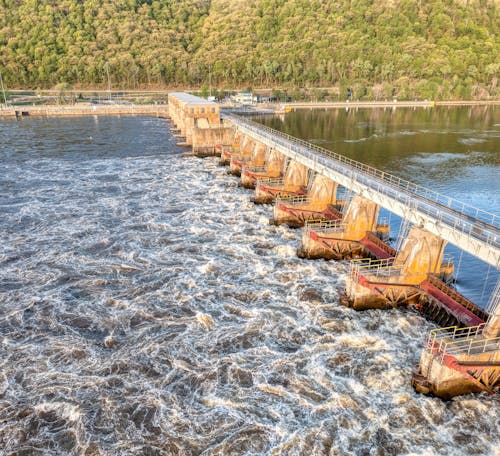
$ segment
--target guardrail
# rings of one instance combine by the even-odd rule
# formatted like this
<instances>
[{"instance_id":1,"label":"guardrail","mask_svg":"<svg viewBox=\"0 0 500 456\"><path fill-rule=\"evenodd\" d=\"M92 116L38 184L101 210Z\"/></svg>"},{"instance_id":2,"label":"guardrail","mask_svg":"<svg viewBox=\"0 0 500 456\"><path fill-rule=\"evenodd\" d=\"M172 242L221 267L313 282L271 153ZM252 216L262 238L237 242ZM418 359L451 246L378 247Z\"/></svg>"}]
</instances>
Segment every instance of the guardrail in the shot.
<instances>
[{"instance_id":1,"label":"guardrail","mask_svg":"<svg viewBox=\"0 0 500 456\"><path fill-rule=\"evenodd\" d=\"M352 260L350 271L351 278L358 282L359 276L382 277L389 277L404 276L406 279L409 275L404 272L404 267L400 265L398 266L393 266L394 258L389 258L385 259L372 259Z\"/></svg>"},{"instance_id":2,"label":"guardrail","mask_svg":"<svg viewBox=\"0 0 500 456\"><path fill-rule=\"evenodd\" d=\"M426 347L429 352L438 355L441 362L443 361L445 356L450 355L455 357L458 355L473 355L500 350L500 337L489 338L481 337L486 324L484 323L477 326L461 328L456 326L435 329L431 330L426 342Z\"/></svg>"},{"instance_id":3,"label":"guardrail","mask_svg":"<svg viewBox=\"0 0 500 456\"><path fill-rule=\"evenodd\" d=\"M292 206L304 204L309 204L313 201L311 197L305 196L296 196L289 198L285 198L277 197L275 203L277 204L281 203L285 203L288 205L292 205Z\"/></svg>"},{"instance_id":4,"label":"guardrail","mask_svg":"<svg viewBox=\"0 0 500 456\"><path fill-rule=\"evenodd\" d=\"M267 166L249 166L246 164L244 164L243 169L243 171L247 171L257 173L262 173L267 171Z\"/></svg>"},{"instance_id":5,"label":"guardrail","mask_svg":"<svg viewBox=\"0 0 500 456\"><path fill-rule=\"evenodd\" d=\"M326 220L320 219L318 220L312 220L306 221L304 226L305 230L310 231L322 232L327 233L331 233L344 231L348 225L341 220Z\"/></svg>"},{"instance_id":6,"label":"guardrail","mask_svg":"<svg viewBox=\"0 0 500 456\"><path fill-rule=\"evenodd\" d=\"M284 185L284 179L282 178L274 178L265 177L257 179L257 185L259 184L263 184L267 186L280 186Z\"/></svg>"},{"instance_id":7,"label":"guardrail","mask_svg":"<svg viewBox=\"0 0 500 456\"><path fill-rule=\"evenodd\" d=\"M231 114L224 114L225 118L232 122L268 139L281 146L306 157L313 161L340 173L352 181L363 185L383 195L402 203L411 209L419 212L452 229L466 236L494 247L500 250L500 216L479 209L424 187L336 153L253 121Z\"/></svg>"},{"instance_id":8,"label":"guardrail","mask_svg":"<svg viewBox=\"0 0 500 456\"><path fill-rule=\"evenodd\" d=\"M321 203L321 200L315 199L309 196L293 196L295 197L287 198L277 197L276 200L276 204L280 203L281 202L288 204L286 205L294 206L308 204ZM328 203L334 206L338 204L334 203Z\"/></svg>"},{"instance_id":9,"label":"guardrail","mask_svg":"<svg viewBox=\"0 0 500 456\"><path fill-rule=\"evenodd\" d=\"M380 259L374 259L368 258L351 260L350 267L350 271L351 277L355 278L361 275L365 276L368 275L374 277L384 277L398 275L403 275L407 277L411 275L417 276L421 276L421 273L411 274L404 272L404 266L400 263L394 265L395 258ZM441 264L441 268L446 267L453 263L453 257L450 255L445 255Z\"/></svg>"},{"instance_id":10,"label":"guardrail","mask_svg":"<svg viewBox=\"0 0 500 456\"><path fill-rule=\"evenodd\" d=\"M500 311L500 277L497 281L495 288L486 306L486 312L487 312L491 315L498 314Z\"/></svg>"}]
</instances>

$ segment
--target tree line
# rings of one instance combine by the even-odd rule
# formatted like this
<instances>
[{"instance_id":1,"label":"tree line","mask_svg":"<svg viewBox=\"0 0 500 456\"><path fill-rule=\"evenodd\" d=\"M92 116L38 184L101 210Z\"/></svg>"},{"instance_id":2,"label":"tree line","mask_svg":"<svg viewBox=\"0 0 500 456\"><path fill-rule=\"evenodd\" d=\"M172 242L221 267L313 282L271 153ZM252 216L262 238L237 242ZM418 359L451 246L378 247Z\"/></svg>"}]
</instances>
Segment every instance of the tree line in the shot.
<instances>
[{"instance_id":1,"label":"tree line","mask_svg":"<svg viewBox=\"0 0 500 456\"><path fill-rule=\"evenodd\" d=\"M109 78L114 88L211 86L220 88L253 87L278 87L292 93L300 87L313 88L334 87L327 92L315 88L317 93L344 98L349 88L354 99L422 98L437 99L498 97L500 21L496 0L298 0L80 0L0 0L0 71L8 87L48 88L64 82L79 87L106 86Z\"/></svg>"}]
</instances>

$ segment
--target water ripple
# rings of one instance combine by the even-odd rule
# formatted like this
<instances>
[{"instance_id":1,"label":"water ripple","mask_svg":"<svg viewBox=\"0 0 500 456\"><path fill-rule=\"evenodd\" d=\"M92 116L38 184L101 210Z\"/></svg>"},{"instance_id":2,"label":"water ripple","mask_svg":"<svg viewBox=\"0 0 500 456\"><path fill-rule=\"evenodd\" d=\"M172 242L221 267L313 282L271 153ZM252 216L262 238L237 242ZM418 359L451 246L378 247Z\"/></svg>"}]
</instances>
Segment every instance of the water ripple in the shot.
<instances>
[{"instance_id":1,"label":"water ripple","mask_svg":"<svg viewBox=\"0 0 500 456\"><path fill-rule=\"evenodd\" d=\"M0 244L0 441L5 454L82 455L134 454L163 455L298 454L302 455L421 454L493 454L497 440L499 397L469 396L445 402L413 393L409 376L423 346L423 335L431 326L417 315L398 311L357 313L338 304L338 292L347 271L344 263L299 260L294 254L300 232L268 225L269 208L250 205L247 193L213 160L185 159L174 145L161 119L104 118L35 120L3 125L10 138L2 153Z\"/></svg>"}]
</instances>

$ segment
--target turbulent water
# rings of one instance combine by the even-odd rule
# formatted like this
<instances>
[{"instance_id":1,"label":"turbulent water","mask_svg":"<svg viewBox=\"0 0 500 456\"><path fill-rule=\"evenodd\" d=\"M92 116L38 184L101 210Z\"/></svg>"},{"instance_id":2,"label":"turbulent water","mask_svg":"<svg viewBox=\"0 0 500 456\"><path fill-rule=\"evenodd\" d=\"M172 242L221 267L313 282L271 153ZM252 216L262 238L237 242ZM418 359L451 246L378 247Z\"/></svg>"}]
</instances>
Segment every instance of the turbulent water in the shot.
<instances>
[{"instance_id":1,"label":"turbulent water","mask_svg":"<svg viewBox=\"0 0 500 456\"><path fill-rule=\"evenodd\" d=\"M411 369L418 361L426 332L433 326L416 314L397 310L357 312L339 305L338 292L345 278L345 263L300 260L294 255L301 232L267 225L271 208L251 205L249 195L214 159L184 158L161 119L127 118L41 119L2 123L0 195L0 455L499 455L500 397L471 394L448 402L416 394L410 386Z\"/></svg>"}]
</instances>

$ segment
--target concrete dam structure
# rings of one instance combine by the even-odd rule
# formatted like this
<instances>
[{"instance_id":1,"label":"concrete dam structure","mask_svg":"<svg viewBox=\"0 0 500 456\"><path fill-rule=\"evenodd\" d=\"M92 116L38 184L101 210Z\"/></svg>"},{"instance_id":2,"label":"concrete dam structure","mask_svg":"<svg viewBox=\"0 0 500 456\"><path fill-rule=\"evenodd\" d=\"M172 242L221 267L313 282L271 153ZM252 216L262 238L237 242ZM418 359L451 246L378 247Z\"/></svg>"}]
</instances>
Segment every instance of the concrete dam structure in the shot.
<instances>
[{"instance_id":1,"label":"concrete dam structure","mask_svg":"<svg viewBox=\"0 0 500 456\"><path fill-rule=\"evenodd\" d=\"M351 260L349 273L340 302L357 310L394 308L399 306L412 307L442 327L429 332L419 365L413 372L413 385L417 391L447 399L456 395L484 391L492 394L500 388L500 282L496 286L485 310L480 308L449 285L454 266L443 254L448 242L498 270L500 266L500 219L496 216L469 206L407 181L233 114L221 114L217 104L183 93L171 93L169 97L169 114L172 127L177 130L181 145L189 146L195 156L219 156L221 165L230 165L230 173L240 177L242 186L254 190L253 201L257 204L274 204L272 223L304 228L298 256L311 259ZM388 243L389 225L378 217L381 207L400 216L406 225L403 241L397 250Z\"/></svg>"}]
</instances>

